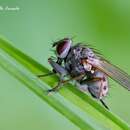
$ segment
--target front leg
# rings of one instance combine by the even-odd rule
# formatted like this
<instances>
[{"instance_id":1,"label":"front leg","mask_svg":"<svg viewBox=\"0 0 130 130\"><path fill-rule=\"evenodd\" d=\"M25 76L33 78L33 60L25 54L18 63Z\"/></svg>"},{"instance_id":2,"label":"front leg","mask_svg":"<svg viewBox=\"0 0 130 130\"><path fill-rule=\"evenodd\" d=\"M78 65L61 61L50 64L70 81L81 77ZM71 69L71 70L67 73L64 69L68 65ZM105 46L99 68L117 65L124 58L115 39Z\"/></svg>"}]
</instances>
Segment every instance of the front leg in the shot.
<instances>
[{"instance_id":1,"label":"front leg","mask_svg":"<svg viewBox=\"0 0 130 130\"><path fill-rule=\"evenodd\" d=\"M57 73L55 69L53 69L53 70L45 74L40 74L36 76L39 77L39 78L53 75ZM63 61L64 60L58 57L56 63L60 65L62 64ZM50 58L51 59L52 60L50 57L48 60L48 62Z\"/></svg>"},{"instance_id":2,"label":"front leg","mask_svg":"<svg viewBox=\"0 0 130 130\"><path fill-rule=\"evenodd\" d=\"M58 75L59 73L60 79L57 85L53 88L49 90L48 91L48 92L52 92L56 91L62 86L64 81L64 77L68 74L67 70L62 66L60 66L62 65L54 61L50 58L49 57L48 61L52 67L55 73L56 72Z\"/></svg>"},{"instance_id":3,"label":"front leg","mask_svg":"<svg viewBox=\"0 0 130 130\"><path fill-rule=\"evenodd\" d=\"M54 61L50 58L49 57L48 61L52 67L54 71L60 75L65 76L68 74L67 70L61 65Z\"/></svg>"}]
</instances>

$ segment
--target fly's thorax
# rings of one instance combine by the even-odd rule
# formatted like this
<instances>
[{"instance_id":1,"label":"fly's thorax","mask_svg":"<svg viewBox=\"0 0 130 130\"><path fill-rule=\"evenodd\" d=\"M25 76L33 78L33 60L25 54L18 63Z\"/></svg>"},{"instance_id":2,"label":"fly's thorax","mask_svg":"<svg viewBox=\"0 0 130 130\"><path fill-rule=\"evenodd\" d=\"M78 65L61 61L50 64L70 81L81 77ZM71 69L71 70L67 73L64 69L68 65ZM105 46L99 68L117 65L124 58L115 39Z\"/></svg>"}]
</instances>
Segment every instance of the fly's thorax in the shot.
<instances>
[{"instance_id":1,"label":"fly's thorax","mask_svg":"<svg viewBox=\"0 0 130 130\"><path fill-rule=\"evenodd\" d=\"M91 49L87 47L88 48L83 48L82 53L82 57L84 58L88 57L86 58L95 58L96 56L94 52L91 50L93 49Z\"/></svg>"},{"instance_id":2,"label":"fly's thorax","mask_svg":"<svg viewBox=\"0 0 130 130\"><path fill-rule=\"evenodd\" d=\"M78 47L74 47L76 46L72 47L70 51L65 60L65 68L69 71L70 75L76 76L80 75L80 74L85 72L85 70L82 64L81 63L82 55L81 54L82 48Z\"/></svg>"}]
</instances>

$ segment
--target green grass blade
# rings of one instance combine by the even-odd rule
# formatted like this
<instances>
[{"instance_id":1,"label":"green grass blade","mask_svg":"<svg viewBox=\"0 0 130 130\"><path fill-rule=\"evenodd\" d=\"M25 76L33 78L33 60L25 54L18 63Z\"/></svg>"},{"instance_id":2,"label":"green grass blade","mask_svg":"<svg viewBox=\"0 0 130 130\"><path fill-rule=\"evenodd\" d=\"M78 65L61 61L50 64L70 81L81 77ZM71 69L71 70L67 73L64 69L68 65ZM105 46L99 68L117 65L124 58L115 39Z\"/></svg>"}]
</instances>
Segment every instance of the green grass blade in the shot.
<instances>
[{"instance_id":1,"label":"green grass blade","mask_svg":"<svg viewBox=\"0 0 130 130\"><path fill-rule=\"evenodd\" d=\"M12 75L23 83L36 94L43 100L45 101L59 112L69 119L71 121L81 129L84 130L93 130L97 129L98 130L102 129L103 130L100 126L101 125L97 125L96 122L92 122L94 121L89 118L91 117L86 117L86 119L81 115L83 115L82 112L79 111L81 110L78 110L80 113L77 113L75 109L76 109L74 105L71 105L71 107L70 107L70 103L63 98L64 97L59 94L57 94L50 96L47 95L47 91L46 90L50 88L43 84L40 80L27 70L24 68L13 59L10 57L5 53L1 50L0 51L0 65L7 71L12 74ZM65 105L66 104L67 104L69 105Z\"/></svg>"},{"instance_id":2,"label":"green grass blade","mask_svg":"<svg viewBox=\"0 0 130 130\"><path fill-rule=\"evenodd\" d=\"M130 128L127 124L112 113L103 108L103 107L94 100L92 98L76 89L75 88L75 87L69 84L67 84L65 89L60 91L59 93L64 97L70 101L71 101L71 103L77 106L90 117L94 121L96 121L96 124L100 125L105 128L116 130L129 130ZM0 48L10 55L11 56L18 62L21 64L35 75L40 74L44 74L48 72L48 69L44 67L31 58L20 51L9 44L10 43L2 39L0 39ZM43 79L42 81L50 86L54 86L52 85L57 81L57 77L53 76L52 77L48 77ZM87 123L91 126L90 124L92 124ZM94 126L91 127L94 128ZM2 66L2 63L1 64Z\"/></svg>"}]
</instances>

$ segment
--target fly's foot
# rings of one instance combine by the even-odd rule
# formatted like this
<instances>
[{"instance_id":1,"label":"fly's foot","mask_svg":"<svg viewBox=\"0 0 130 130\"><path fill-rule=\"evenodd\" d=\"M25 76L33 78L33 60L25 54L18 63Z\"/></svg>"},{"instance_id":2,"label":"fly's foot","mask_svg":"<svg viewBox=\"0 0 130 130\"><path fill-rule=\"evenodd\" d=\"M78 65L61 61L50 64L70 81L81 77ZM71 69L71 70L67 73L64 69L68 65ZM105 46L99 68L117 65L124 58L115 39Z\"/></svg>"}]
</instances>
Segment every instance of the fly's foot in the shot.
<instances>
[{"instance_id":1,"label":"fly's foot","mask_svg":"<svg viewBox=\"0 0 130 130\"><path fill-rule=\"evenodd\" d=\"M51 88L53 89L48 89L47 91L47 95L51 95L53 92L57 92L58 90L59 89Z\"/></svg>"},{"instance_id":2,"label":"fly's foot","mask_svg":"<svg viewBox=\"0 0 130 130\"><path fill-rule=\"evenodd\" d=\"M47 94L48 96L52 95L52 91L53 93L52 89L48 89L50 90L47 90Z\"/></svg>"}]
</instances>

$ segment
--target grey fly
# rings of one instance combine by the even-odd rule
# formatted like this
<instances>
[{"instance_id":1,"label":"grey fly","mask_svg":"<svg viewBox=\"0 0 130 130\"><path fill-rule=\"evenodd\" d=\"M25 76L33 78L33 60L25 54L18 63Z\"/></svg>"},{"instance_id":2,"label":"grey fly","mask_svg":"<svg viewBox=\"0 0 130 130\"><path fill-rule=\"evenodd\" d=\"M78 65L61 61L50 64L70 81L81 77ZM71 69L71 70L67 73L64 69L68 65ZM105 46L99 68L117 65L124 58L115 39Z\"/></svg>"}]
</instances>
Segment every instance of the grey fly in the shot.
<instances>
[{"instance_id":1,"label":"grey fly","mask_svg":"<svg viewBox=\"0 0 130 130\"><path fill-rule=\"evenodd\" d=\"M108 81L108 77L112 78L114 80L122 86L127 89L130 90L130 76L125 72L116 66L112 64L103 58L99 54L95 52L95 50L86 45L80 44L72 45L73 41L69 38L65 38L61 40L53 43L52 47L55 48L56 54L56 60L49 58L48 61L52 67L53 69L50 73L43 75L38 75L38 77L42 77L47 76L54 74L58 74L59 76L59 81L57 85L53 88L49 90L48 91L48 92L52 92L56 91L62 86L66 83L70 81L75 81L76 85L81 91L85 92L89 92L92 96L93 97L97 99L108 109L107 105L104 103L103 98L107 95L109 87ZM68 78L66 81L66 77Z\"/></svg>"}]
</instances>

